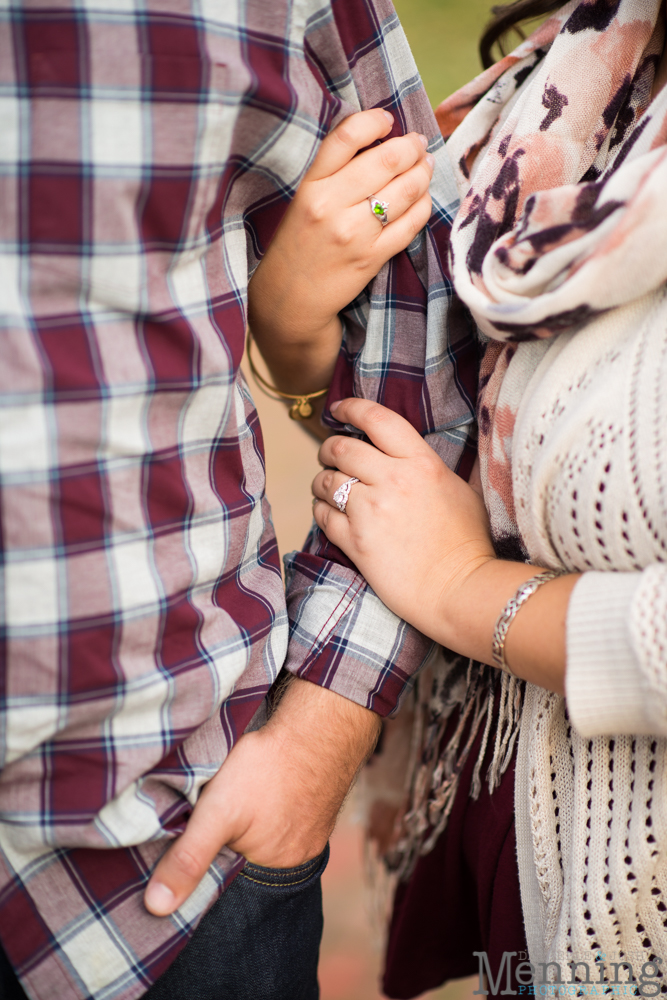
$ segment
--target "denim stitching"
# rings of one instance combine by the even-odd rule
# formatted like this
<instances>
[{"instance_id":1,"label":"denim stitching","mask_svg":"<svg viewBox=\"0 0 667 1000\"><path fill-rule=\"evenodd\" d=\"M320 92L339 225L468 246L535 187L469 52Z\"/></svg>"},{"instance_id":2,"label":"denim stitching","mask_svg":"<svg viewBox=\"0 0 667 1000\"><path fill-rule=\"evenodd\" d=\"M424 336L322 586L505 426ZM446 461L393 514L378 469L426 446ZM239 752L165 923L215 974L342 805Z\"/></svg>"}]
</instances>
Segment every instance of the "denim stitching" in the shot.
<instances>
[{"instance_id":1,"label":"denim stitching","mask_svg":"<svg viewBox=\"0 0 667 1000\"><path fill-rule=\"evenodd\" d=\"M254 882L254 883L270 887L281 887L274 882L268 882L253 878L242 871L239 873L247 879ZM310 872L306 877L286 884L289 886L300 884L306 881L310 878Z\"/></svg>"},{"instance_id":2,"label":"denim stitching","mask_svg":"<svg viewBox=\"0 0 667 1000\"><path fill-rule=\"evenodd\" d=\"M297 868L283 873L276 871L274 877L279 878L288 878L295 874L301 874L302 872L307 872L315 867L320 863L320 859L318 858L304 866L297 866ZM245 873L248 869L258 873L267 870L259 866L255 866L251 864L247 863L241 873Z\"/></svg>"}]
</instances>

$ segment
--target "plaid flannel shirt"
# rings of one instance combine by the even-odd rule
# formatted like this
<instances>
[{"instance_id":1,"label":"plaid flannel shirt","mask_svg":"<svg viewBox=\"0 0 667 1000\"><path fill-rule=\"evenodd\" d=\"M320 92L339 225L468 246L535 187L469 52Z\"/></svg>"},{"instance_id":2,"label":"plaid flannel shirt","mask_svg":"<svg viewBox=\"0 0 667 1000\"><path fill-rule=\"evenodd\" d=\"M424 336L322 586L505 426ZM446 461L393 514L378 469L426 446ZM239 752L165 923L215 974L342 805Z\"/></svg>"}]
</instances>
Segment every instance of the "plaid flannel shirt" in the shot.
<instances>
[{"instance_id":1,"label":"plaid flannel shirt","mask_svg":"<svg viewBox=\"0 0 667 1000\"><path fill-rule=\"evenodd\" d=\"M406 415L452 465L460 464L471 426L475 357L465 318L450 306L451 288L442 266L456 196L440 138L406 41L389 0L84 0L78 4L11 0L0 6L0 507L2 600L0 695L0 939L28 994L36 999L138 998L167 967L244 860L224 849L192 897L170 918L156 919L141 905L144 886L167 841L183 829L197 796L256 712L281 665L385 714L392 712L429 643L385 609L346 559L316 533L289 562L291 642L264 479L262 441L255 410L239 369L244 343L247 283L321 139L335 122L355 110L381 105L396 112L396 133L414 129L427 133L436 159L433 219L410 249L390 263L346 314L346 335L333 395L353 392L379 399Z\"/></svg>"}]
</instances>

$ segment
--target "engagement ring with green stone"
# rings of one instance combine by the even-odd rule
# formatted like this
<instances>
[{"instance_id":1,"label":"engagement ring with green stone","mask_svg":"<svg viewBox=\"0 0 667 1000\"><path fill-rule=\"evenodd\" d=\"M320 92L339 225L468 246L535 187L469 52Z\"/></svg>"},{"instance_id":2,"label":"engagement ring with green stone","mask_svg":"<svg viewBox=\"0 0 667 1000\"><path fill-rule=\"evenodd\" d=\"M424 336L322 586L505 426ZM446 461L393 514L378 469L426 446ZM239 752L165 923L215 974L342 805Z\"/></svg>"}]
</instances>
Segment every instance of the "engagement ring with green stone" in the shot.
<instances>
[{"instance_id":1,"label":"engagement ring with green stone","mask_svg":"<svg viewBox=\"0 0 667 1000\"><path fill-rule=\"evenodd\" d=\"M389 204L380 200L374 196L368 198L374 216L385 226L388 222L387 211L389 207Z\"/></svg>"}]
</instances>

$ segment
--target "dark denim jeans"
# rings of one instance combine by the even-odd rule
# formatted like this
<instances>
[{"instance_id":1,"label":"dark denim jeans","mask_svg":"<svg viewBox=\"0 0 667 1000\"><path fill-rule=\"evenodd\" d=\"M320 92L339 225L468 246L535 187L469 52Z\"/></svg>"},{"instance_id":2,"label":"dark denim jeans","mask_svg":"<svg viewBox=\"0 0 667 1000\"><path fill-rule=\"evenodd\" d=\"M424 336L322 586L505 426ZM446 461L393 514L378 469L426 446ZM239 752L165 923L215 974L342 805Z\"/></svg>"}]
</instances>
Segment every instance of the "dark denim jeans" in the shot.
<instances>
[{"instance_id":1,"label":"dark denim jeans","mask_svg":"<svg viewBox=\"0 0 667 1000\"><path fill-rule=\"evenodd\" d=\"M329 846L318 858L292 869L268 869L248 863L203 919L190 941L172 965L145 995L145 1000L319 1000L317 969L323 922L320 878L328 862ZM0 997L4 1000L22 1000L26 997L0 948Z\"/></svg>"}]
</instances>

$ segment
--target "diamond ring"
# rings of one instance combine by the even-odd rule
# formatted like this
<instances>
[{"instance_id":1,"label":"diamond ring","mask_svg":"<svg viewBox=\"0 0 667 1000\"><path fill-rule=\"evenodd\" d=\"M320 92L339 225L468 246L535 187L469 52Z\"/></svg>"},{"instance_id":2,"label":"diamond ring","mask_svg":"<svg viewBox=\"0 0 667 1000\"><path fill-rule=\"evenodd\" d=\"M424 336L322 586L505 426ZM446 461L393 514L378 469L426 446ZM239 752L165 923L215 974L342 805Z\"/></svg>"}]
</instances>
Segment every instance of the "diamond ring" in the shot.
<instances>
[{"instance_id":1,"label":"diamond ring","mask_svg":"<svg viewBox=\"0 0 667 1000\"><path fill-rule=\"evenodd\" d=\"M348 500L352 485L360 481L357 477L352 477L344 482L333 494L333 501L341 512L345 513Z\"/></svg>"}]
</instances>

